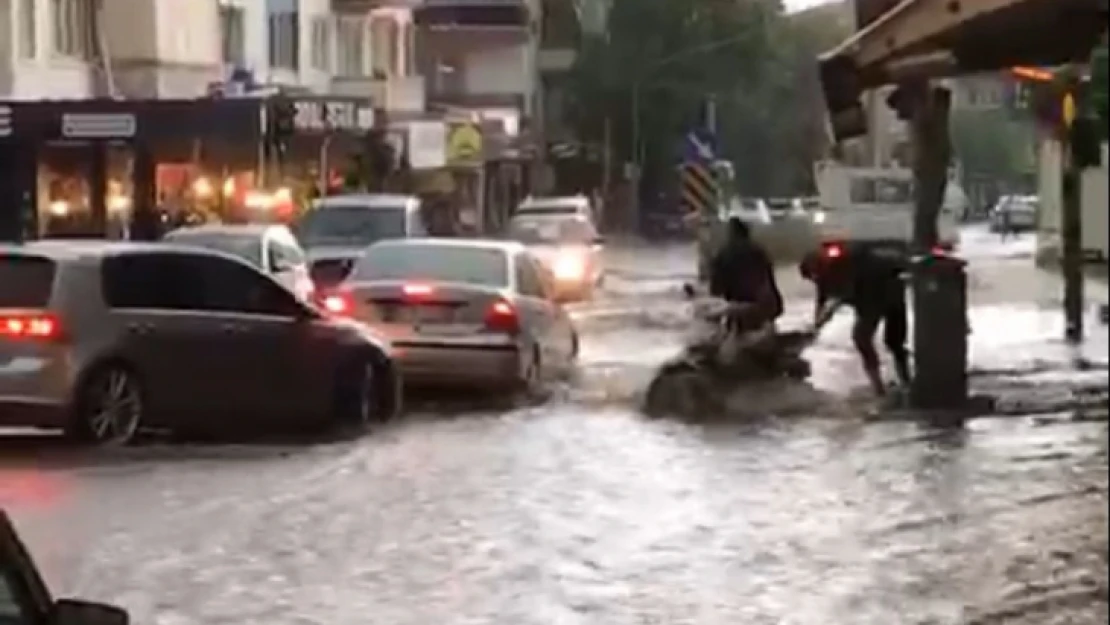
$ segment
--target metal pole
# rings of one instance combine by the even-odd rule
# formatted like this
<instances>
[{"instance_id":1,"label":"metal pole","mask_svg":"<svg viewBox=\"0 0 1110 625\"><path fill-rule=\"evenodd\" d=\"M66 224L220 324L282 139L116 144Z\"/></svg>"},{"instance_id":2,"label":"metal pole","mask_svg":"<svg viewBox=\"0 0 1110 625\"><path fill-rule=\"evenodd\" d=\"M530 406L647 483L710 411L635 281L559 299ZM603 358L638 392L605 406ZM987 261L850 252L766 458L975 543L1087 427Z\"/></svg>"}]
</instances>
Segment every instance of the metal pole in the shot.
<instances>
[{"instance_id":1,"label":"metal pole","mask_svg":"<svg viewBox=\"0 0 1110 625\"><path fill-rule=\"evenodd\" d=\"M318 176L319 193L321 197L325 196L329 179L328 172L329 163L328 152L333 135L329 134L323 139L320 150L318 161L318 165L319 169Z\"/></svg>"},{"instance_id":2,"label":"metal pole","mask_svg":"<svg viewBox=\"0 0 1110 625\"><path fill-rule=\"evenodd\" d=\"M1075 344L1081 341L1084 333L1083 320L1084 288L1082 238L1082 223L1080 177L1081 172L1076 166L1071 154L1070 141L1066 139L1061 142L1062 180L1061 208L1062 212L1062 268L1064 283L1065 339Z\"/></svg>"},{"instance_id":3,"label":"metal pole","mask_svg":"<svg viewBox=\"0 0 1110 625\"><path fill-rule=\"evenodd\" d=\"M628 225L634 227L637 222L640 209L640 197L641 163L639 145L640 140L639 117L639 97L640 81L638 80L632 85L631 118L632 130L631 135L630 158L632 166L629 194L630 200L630 211Z\"/></svg>"}]
</instances>

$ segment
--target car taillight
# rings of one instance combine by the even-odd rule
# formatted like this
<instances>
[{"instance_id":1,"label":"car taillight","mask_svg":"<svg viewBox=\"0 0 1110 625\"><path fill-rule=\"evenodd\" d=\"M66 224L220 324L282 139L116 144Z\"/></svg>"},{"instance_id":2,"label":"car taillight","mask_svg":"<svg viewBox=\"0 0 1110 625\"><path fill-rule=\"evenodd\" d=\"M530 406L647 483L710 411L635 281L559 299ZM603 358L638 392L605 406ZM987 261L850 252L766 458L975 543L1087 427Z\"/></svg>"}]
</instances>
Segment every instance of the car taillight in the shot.
<instances>
[{"instance_id":1,"label":"car taillight","mask_svg":"<svg viewBox=\"0 0 1110 625\"><path fill-rule=\"evenodd\" d=\"M485 326L489 331L513 334L517 333L520 329L519 319L516 308L509 302L502 300L498 300L490 305L486 312L485 319Z\"/></svg>"},{"instance_id":2,"label":"car taillight","mask_svg":"<svg viewBox=\"0 0 1110 625\"><path fill-rule=\"evenodd\" d=\"M836 259L841 258L844 254L844 248L839 244L834 243L830 244L826 244L823 248L823 256L827 259Z\"/></svg>"},{"instance_id":3,"label":"car taillight","mask_svg":"<svg viewBox=\"0 0 1110 625\"><path fill-rule=\"evenodd\" d=\"M0 338L35 340L56 340L62 337L62 329L59 320L52 315L39 313L22 313L8 314L0 313Z\"/></svg>"},{"instance_id":4,"label":"car taillight","mask_svg":"<svg viewBox=\"0 0 1110 625\"><path fill-rule=\"evenodd\" d=\"M432 295L433 289L430 285L415 283L409 283L402 286L402 293L407 299L416 300L422 299Z\"/></svg>"}]
</instances>

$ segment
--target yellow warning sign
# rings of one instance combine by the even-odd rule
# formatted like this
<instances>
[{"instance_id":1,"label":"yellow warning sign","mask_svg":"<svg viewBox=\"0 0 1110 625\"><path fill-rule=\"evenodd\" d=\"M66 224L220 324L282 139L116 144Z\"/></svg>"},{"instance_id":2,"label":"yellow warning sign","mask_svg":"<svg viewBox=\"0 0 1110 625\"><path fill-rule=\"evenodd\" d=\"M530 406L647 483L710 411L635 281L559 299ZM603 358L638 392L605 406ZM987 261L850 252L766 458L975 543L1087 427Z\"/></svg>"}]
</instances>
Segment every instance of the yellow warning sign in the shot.
<instances>
[{"instance_id":1,"label":"yellow warning sign","mask_svg":"<svg viewBox=\"0 0 1110 625\"><path fill-rule=\"evenodd\" d=\"M447 151L446 161L449 166L474 165L481 163L483 159L483 139L481 131L475 124L467 123L453 124L449 130L446 147Z\"/></svg>"},{"instance_id":2,"label":"yellow warning sign","mask_svg":"<svg viewBox=\"0 0 1110 625\"><path fill-rule=\"evenodd\" d=\"M716 209L718 190L716 181L713 175L705 165L694 163L688 163L682 166L681 175L681 204L688 211L692 213L704 214L711 213Z\"/></svg>"}]
</instances>

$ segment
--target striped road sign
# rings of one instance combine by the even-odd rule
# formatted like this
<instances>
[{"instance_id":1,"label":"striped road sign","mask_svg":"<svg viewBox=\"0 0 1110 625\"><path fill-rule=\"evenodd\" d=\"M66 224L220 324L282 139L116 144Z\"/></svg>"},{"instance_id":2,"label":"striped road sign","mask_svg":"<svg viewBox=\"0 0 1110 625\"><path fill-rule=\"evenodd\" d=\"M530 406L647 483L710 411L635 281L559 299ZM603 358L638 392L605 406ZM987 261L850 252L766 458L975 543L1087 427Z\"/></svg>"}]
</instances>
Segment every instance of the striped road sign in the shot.
<instances>
[{"instance_id":1,"label":"striped road sign","mask_svg":"<svg viewBox=\"0 0 1110 625\"><path fill-rule=\"evenodd\" d=\"M7 137L11 136L13 131L12 122L12 110L10 106L2 105L0 108L0 137Z\"/></svg>"},{"instance_id":2,"label":"striped road sign","mask_svg":"<svg viewBox=\"0 0 1110 625\"><path fill-rule=\"evenodd\" d=\"M688 212L702 214L714 212L717 203L718 189L717 181L707 165L689 161L681 166L681 205Z\"/></svg>"}]
</instances>

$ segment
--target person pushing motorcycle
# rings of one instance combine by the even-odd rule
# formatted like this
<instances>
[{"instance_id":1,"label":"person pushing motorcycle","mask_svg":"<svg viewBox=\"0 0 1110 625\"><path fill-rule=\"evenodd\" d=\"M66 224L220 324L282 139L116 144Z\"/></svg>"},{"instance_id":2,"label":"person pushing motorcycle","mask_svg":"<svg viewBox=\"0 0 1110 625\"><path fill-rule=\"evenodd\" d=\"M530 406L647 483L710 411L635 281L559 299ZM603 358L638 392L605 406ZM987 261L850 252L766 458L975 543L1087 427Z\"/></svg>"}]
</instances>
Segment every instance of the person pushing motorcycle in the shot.
<instances>
[{"instance_id":1,"label":"person pushing motorcycle","mask_svg":"<svg viewBox=\"0 0 1110 625\"><path fill-rule=\"evenodd\" d=\"M709 291L711 296L719 297L731 303L750 305L750 317L744 320L757 327L772 322L783 313L783 300L776 282L773 265L764 249L752 239L749 227L743 220L733 217L728 222L728 239L710 262Z\"/></svg>"},{"instance_id":2,"label":"person pushing motorcycle","mask_svg":"<svg viewBox=\"0 0 1110 625\"><path fill-rule=\"evenodd\" d=\"M905 284L903 278L906 267L904 261L864 248L846 249L837 247L823 253L811 253L801 263L800 270L803 277L815 284L817 291L814 324L815 333L829 321L845 303L855 309L855 320L852 332L853 343L862 360L864 370L875 393L880 396L885 395L885 386L881 374L879 356L874 346L874 337L879 325L883 324L884 342L893 358L899 382L905 387L909 385L911 377L907 344L908 334L908 315Z\"/></svg>"}]
</instances>

